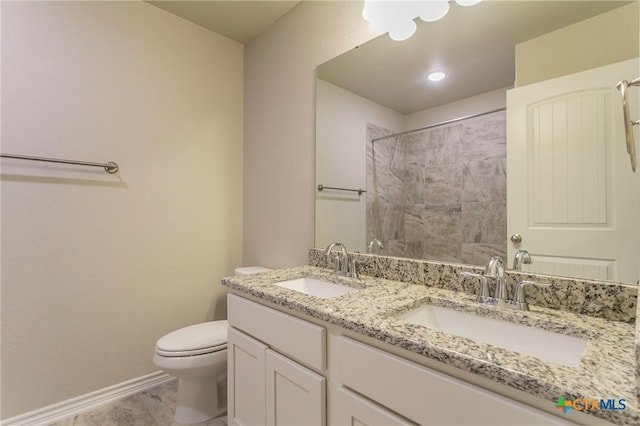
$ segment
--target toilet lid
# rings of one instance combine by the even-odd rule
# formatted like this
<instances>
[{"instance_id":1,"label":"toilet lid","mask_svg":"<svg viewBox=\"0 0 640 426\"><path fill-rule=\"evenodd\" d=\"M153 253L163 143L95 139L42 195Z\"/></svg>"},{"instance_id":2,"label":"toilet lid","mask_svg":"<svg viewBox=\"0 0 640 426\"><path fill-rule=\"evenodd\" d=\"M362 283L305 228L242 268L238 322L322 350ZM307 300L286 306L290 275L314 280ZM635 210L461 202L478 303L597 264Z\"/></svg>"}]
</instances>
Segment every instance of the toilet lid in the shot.
<instances>
[{"instance_id":1,"label":"toilet lid","mask_svg":"<svg viewBox=\"0 0 640 426\"><path fill-rule=\"evenodd\" d=\"M172 332L164 336L157 341L156 350L159 354L175 355L192 355L205 353L226 348L227 340L227 331L228 323L225 319L220 321L213 321L192 325Z\"/></svg>"}]
</instances>

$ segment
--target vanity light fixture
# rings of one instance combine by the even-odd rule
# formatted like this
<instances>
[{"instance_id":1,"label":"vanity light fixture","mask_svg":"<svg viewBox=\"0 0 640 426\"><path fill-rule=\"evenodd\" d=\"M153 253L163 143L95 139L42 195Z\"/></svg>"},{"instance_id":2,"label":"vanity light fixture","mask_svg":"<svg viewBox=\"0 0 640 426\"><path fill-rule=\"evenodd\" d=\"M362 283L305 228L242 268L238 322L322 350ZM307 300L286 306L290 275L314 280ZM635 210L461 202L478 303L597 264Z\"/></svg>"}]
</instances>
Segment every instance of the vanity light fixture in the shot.
<instances>
[{"instance_id":1,"label":"vanity light fixture","mask_svg":"<svg viewBox=\"0 0 640 426\"><path fill-rule=\"evenodd\" d=\"M435 71L437 72L432 72L427 75L427 79L432 82L437 82L442 80L446 77L446 73L439 71Z\"/></svg>"},{"instance_id":2,"label":"vanity light fixture","mask_svg":"<svg viewBox=\"0 0 640 426\"><path fill-rule=\"evenodd\" d=\"M401 0L365 0L362 15L365 20L369 22L372 28L376 34L387 32L392 39L398 41L406 40L413 35L417 28L414 18L419 17L424 21L430 22L439 20L445 16L449 10L449 0L415 0L411 1ZM455 0L458 5L465 6L470 6L478 3L482 0Z\"/></svg>"}]
</instances>

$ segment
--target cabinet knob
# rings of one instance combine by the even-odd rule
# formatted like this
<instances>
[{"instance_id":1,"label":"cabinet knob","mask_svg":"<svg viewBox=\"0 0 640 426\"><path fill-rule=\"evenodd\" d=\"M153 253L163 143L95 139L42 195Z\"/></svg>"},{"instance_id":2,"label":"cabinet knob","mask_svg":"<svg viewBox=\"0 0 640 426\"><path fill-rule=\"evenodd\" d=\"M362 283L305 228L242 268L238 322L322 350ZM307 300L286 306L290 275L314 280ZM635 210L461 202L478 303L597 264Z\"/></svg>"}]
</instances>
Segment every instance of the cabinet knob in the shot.
<instances>
[{"instance_id":1,"label":"cabinet knob","mask_svg":"<svg viewBox=\"0 0 640 426\"><path fill-rule=\"evenodd\" d=\"M511 236L510 239L513 243L518 244L522 242L522 236L516 233Z\"/></svg>"}]
</instances>

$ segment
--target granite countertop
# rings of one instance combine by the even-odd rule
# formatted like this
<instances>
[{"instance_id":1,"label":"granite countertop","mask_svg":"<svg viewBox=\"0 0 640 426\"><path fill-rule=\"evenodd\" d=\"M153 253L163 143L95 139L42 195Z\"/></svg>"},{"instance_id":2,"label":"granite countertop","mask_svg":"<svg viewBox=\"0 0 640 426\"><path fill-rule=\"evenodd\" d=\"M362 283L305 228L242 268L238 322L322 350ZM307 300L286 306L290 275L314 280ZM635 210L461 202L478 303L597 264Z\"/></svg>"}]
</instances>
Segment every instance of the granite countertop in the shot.
<instances>
[{"instance_id":1,"label":"granite countertop","mask_svg":"<svg viewBox=\"0 0 640 426\"><path fill-rule=\"evenodd\" d=\"M626 410L594 410L592 414L616 424L625 425L640 425L640 411L637 400L636 363L636 325L557 310L532 306L528 312L479 305L473 296L466 293L365 276L357 280L335 275L328 269L311 266L302 266L252 275L236 276L223 279L222 284L231 289L312 317L379 340L525 392L554 403L562 396L568 401L580 398L625 400ZM589 339L578 367L567 367L399 320L394 317L424 303L446 306L484 316L537 327L566 334ZM359 290L345 295L327 299L323 299L273 285L274 283L302 277L311 277L359 288Z\"/></svg>"}]
</instances>

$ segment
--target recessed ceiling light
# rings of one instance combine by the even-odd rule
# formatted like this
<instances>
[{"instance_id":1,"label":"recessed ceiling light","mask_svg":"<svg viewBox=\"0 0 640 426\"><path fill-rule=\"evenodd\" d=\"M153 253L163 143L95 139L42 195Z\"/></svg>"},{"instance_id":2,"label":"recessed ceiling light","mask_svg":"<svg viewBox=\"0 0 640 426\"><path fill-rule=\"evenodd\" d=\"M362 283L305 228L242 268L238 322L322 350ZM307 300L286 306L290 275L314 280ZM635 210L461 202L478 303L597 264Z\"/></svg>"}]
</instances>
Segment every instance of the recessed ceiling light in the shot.
<instances>
[{"instance_id":1,"label":"recessed ceiling light","mask_svg":"<svg viewBox=\"0 0 640 426\"><path fill-rule=\"evenodd\" d=\"M445 78L446 76L447 75L443 72L437 71L439 72L433 72L428 74L427 77L428 80L435 82L439 81Z\"/></svg>"}]
</instances>

